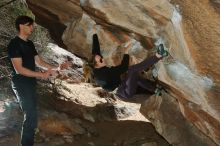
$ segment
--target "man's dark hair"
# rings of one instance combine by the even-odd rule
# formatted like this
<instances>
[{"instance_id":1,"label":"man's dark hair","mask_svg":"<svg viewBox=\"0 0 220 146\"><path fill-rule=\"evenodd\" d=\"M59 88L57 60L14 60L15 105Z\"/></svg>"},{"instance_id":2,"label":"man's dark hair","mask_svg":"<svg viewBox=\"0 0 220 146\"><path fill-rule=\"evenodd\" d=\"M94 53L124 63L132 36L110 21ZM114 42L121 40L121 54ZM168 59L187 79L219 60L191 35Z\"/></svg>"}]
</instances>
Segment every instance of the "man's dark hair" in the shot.
<instances>
[{"instance_id":1,"label":"man's dark hair","mask_svg":"<svg viewBox=\"0 0 220 146\"><path fill-rule=\"evenodd\" d=\"M31 25L35 22L34 21L31 17L27 16L18 16L15 22L15 26L18 31L20 31L19 25L22 24L26 24Z\"/></svg>"}]
</instances>

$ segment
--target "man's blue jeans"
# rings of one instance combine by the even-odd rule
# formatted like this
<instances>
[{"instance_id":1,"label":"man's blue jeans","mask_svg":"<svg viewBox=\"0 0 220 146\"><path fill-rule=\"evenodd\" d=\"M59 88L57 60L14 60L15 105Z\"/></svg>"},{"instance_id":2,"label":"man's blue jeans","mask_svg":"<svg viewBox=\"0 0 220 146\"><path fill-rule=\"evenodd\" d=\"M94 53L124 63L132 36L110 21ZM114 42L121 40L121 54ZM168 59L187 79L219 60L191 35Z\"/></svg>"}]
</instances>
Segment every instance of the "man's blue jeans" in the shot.
<instances>
[{"instance_id":1,"label":"man's blue jeans","mask_svg":"<svg viewBox=\"0 0 220 146\"><path fill-rule=\"evenodd\" d=\"M35 84L29 82L13 81L12 84L12 88L18 100L23 113L24 117L21 134L21 146L33 146L34 142L34 137L35 131L37 127L37 110L36 105L37 107L36 95L36 91Z\"/></svg>"}]
</instances>

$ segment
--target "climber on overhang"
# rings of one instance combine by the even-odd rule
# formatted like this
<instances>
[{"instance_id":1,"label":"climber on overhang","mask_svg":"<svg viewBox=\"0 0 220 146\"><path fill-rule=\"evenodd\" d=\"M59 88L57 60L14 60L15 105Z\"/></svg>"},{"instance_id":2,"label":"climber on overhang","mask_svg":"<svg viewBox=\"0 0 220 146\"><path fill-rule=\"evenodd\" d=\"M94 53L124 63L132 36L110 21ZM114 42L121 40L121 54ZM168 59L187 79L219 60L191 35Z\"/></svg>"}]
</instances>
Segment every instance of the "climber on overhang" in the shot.
<instances>
[{"instance_id":1,"label":"climber on overhang","mask_svg":"<svg viewBox=\"0 0 220 146\"><path fill-rule=\"evenodd\" d=\"M105 61L102 56L100 52L100 47L99 43L98 36L97 34L93 34L93 44L92 48L93 60L93 73L95 82L99 85L104 89L108 91L112 91L116 89L118 87L116 94L121 97L126 98L130 98L134 95L136 94L138 86L139 87L140 87L149 91L149 92L159 94L160 90L160 89L157 88L157 84L154 82L150 80L144 78L139 75L139 72L149 68L163 58L167 56L168 56L168 52L164 49L164 45L162 44L156 46L157 50L156 54L135 65L129 66L129 56L128 51L131 46L131 42L127 42L125 46L125 53L122 60L120 65L112 67L107 67ZM127 72L127 76L125 79L121 79L121 75Z\"/></svg>"}]
</instances>

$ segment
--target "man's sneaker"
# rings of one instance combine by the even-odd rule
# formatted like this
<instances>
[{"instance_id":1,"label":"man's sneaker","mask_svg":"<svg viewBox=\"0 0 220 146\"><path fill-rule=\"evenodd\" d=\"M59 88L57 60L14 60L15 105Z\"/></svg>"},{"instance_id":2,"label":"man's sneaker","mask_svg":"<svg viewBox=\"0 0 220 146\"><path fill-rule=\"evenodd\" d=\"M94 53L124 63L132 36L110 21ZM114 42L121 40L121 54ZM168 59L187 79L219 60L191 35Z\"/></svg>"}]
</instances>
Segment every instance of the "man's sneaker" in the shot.
<instances>
[{"instance_id":1,"label":"man's sneaker","mask_svg":"<svg viewBox=\"0 0 220 146\"><path fill-rule=\"evenodd\" d=\"M161 45L157 46L157 53L163 57L165 57L169 55L168 51L166 50L165 49L164 45L163 44L159 44Z\"/></svg>"}]
</instances>

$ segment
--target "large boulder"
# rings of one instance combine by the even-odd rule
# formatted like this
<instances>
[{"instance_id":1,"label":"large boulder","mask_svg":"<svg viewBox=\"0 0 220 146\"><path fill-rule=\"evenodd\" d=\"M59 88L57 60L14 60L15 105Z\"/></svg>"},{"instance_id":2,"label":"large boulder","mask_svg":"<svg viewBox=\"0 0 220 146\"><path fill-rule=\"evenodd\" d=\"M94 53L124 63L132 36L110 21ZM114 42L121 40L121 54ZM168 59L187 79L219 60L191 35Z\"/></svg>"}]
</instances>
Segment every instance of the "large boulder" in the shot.
<instances>
[{"instance_id":1,"label":"large boulder","mask_svg":"<svg viewBox=\"0 0 220 146\"><path fill-rule=\"evenodd\" d=\"M204 145L208 144L213 145L220 145L220 107L219 93L220 89L220 69L218 66L220 63L220 53L219 49L220 45L220 25L219 0L213 0L195 1L187 0L184 1L180 0L136 0L122 1L114 0L109 1L103 0L72 0L68 1L50 0L27 0L28 5L36 16L36 20L42 25L48 28L58 44L65 46L66 49L80 57L86 59L90 59L91 53L92 36L94 28L97 28L97 33L100 38L101 52L107 61L109 66L116 65L120 63L123 53L123 46L126 41L133 40L129 53L133 59L131 63L139 62L148 56L154 51L153 47L155 43L163 42L170 52L170 56L157 64L156 69L158 72L158 78L165 87L171 96L168 100L176 100L175 108L169 106L164 110L171 110L167 116L174 116L176 112L184 120L185 124L175 126L176 130L180 132L186 130L187 133L178 138L174 142L170 140L173 145ZM194 135L199 142L190 144L182 142L183 139L187 139L187 135ZM149 111L144 112L145 116L149 118L149 115L156 114L157 108L152 112L152 110L143 105L141 110L148 109ZM166 131L171 131L167 126L161 126ZM168 140L170 139L165 133L160 133ZM172 118L166 121L172 123ZM206 136L206 142L202 138ZM189 125L193 127L190 130ZM167 123L161 122L162 125ZM159 132L158 126L155 125ZM162 115L166 113L161 112ZM199 136L200 134L205 136Z\"/></svg>"}]
</instances>

